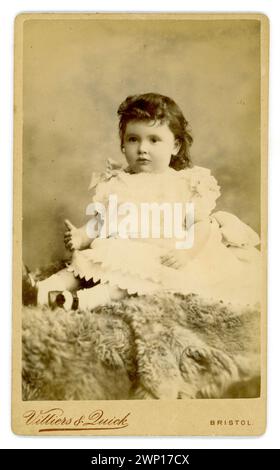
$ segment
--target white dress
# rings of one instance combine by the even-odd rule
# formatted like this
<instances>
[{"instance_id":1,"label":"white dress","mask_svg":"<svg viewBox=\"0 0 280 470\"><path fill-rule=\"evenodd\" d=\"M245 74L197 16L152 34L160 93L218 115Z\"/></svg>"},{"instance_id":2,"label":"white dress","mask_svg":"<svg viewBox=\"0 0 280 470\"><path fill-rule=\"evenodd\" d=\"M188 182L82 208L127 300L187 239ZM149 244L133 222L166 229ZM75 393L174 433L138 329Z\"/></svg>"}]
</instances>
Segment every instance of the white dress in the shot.
<instances>
[{"instance_id":1,"label":"white dress","mask_svg":"<svg viewBox=\"0 0 280 470\"><path fill-rule=\"evenodd\" d=\"M258 235L247 225L228 212L212 212L220 195L220 188L208 169L197 167L176 171L170 168L164 173L145 173L131 174L121 169L114 168L110 165L105 174L94 176L91 185L94 189L93 202L101 203L108 209L109 196L116 195L118 205L129 202L139 209L142 203L160 203L167 202L171 204L192 202L194 206L194 222L204 221L209 223L208 237L197 254L182 268L176 269L162 265L162 256L176 250L175 244L178 239L174 237L168 238L141 238L139 227L135 234L135 224L126 239L110 232L106 238L95 238L88 249L74 251L71 263L68 268L75 275L87 280L91 279L127 290L129 294L149 294L164 290L185 294L195 293L207 298L242 304L254 304L259 302L261 294L261 261L260 252L256 247L260 242ZM162 236L162 220L160 231Z\"/></svg>"}]
</instances>

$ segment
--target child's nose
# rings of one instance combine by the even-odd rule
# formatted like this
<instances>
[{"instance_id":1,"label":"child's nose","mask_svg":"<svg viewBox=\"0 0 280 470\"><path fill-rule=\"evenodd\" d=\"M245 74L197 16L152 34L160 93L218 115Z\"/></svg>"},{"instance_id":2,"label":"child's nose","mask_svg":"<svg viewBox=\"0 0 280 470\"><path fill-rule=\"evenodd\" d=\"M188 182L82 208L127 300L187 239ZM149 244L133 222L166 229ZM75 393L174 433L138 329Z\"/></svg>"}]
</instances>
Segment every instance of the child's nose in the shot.
<instances>
[{"instance_id":1,"label":"child's nose","mask_svg":"<svg viewBox=\"0 0 280 470\"><path fill-rule=\"evenodd\" d=\"M144 140L139 142L139 146L138 149L139 153L146 153L148 149L148 146L146 141Z\"/></svg>"}]
</instances>

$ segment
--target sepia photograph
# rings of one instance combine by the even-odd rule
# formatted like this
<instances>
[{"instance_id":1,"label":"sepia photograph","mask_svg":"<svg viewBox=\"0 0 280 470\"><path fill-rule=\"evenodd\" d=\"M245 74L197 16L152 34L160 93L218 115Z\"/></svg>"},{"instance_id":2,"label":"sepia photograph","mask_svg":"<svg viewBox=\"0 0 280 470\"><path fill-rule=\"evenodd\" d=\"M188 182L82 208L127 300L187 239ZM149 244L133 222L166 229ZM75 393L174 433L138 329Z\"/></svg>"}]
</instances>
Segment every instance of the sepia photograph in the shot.
<instances>
[{"instance_id":1,"label":"sepia photograph","mask_svg":"<svg viewBox=\"0 0 280 470\"><path fill-rule=\"evenodd\" d=\"M15 25L15 50L14 253L14 328L13 421L18 433L94 433L103 427L108 435L114 428L117 434L259 434L265 423L266 375L265 328L266 323L267 137L268 24L264 15L248 14L27 14L18 16ZM162 430L162 417L171 408L176 418Z\"/></svg>"}]
</instances>

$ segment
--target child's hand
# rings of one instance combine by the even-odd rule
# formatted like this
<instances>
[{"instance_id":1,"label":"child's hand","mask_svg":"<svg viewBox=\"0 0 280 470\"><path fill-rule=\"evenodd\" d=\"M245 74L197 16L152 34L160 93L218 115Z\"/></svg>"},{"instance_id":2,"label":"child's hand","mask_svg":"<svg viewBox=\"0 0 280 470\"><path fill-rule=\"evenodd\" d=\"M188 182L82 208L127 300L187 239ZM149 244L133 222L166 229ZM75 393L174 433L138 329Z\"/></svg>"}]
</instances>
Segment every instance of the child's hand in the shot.
<instances>
[{"instance_id":1,"label":"child's hand","mask_svg":"<svg viewBox=\"0 0 280 470\"><path fill-rule=\"evenodd\" d=\"M174 269L179 269L185 266L187 262L187 258L185 254L184 250L174 250L162 256L161 257L161 263L165 266L170 267Z\"/></svg>"},{"instance_id":2,"label":"child's hand","mask_svg":"<svg viewBox=\"0 0 280 470\"><path fill-rule=\"evenodd\" d=\"M76 250L78 250L82 248L82 242L83 242L81 234L78 228L75 227L70 221L66 219L64 222L66 227L66 230L64 236L64 241L65 247L71 251Z\"/></svg>"}]
</instances>

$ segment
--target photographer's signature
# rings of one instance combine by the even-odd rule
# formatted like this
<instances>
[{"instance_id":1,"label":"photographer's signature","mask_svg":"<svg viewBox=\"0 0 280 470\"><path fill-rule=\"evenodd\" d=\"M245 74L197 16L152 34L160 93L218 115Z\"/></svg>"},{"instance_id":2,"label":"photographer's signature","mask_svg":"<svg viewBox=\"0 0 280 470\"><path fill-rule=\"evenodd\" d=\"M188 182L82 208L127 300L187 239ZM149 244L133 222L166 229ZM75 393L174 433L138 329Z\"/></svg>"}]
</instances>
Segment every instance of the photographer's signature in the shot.
<instances>
[{"instance_id":1,"label":"photographer's signature","mask_svg":"<svg viewBox=\"0 0 280 470\"><path fill-rule=\"evenodd\" d=\"M58 407L37 411L33 409L26 411L23 415L26 425L39 427L38 432L68 431L89 430L116 430L126 428L129 424L128 419L131 413L129 412L122 416L107 416L102 409L97 409L92 411L87 414L82 414L77 416L67 415L63 409Z\"/></svg>"}]
</instances>

